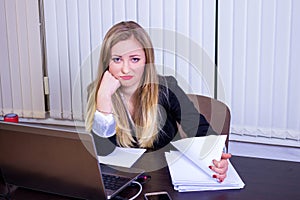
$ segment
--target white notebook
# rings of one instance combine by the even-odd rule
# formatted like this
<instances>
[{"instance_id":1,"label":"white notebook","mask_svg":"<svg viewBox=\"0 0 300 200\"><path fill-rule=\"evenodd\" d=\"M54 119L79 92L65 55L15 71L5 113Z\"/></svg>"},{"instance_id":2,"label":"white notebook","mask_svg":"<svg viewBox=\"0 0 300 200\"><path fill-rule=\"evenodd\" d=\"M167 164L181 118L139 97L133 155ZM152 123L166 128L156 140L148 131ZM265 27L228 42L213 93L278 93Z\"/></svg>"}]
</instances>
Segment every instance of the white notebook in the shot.
<instances>
[{"instance_id":1,"label":"white notebook","mask_svg":"<svg viewBox=\"0 0 300 200\"><path fill-rule=\"evenodd\" d=\"M171 143L180 151L176 151L166 152L165 154L173 184L174 185L174 189L180 192L197 191L214 190L235 189L239 189L244 187L244 183L232 165L229 160L229 168L227 173L227 177L221 184L216 179L212 178L212 175L215 174L209 167L212 163L212 159L220 160L225 143L226 139L226 135L216 136L210 135L212 136L190 138L182 139L178 141Z\"/></svg>"}]
</instances>

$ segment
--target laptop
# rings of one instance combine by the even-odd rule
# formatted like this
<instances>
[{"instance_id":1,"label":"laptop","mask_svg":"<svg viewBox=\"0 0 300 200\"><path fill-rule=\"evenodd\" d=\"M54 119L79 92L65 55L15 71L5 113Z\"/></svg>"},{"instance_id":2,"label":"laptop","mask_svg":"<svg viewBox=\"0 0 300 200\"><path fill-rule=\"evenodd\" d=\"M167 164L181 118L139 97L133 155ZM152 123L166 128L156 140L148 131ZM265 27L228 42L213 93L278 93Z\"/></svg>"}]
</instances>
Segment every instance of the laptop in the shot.
<instances>
[{"instance_id":1,"label":"laptop","mask_svg":"<svg viewBox=\"0 0 300 200\"><path fill-rule=\"evenodd\" d=\"M99 164L92 135L82 130L68 130L60 128L37 125L31 125L19 123L0 122L0 169L6 183L20 187L71 197L82 199L110 199L120 192L133 181L137 179L144 171L139 169L130 168L130 169ZM115 175L119 179L127 181L117 189L111 189L105 188L104 177ZM111 184L114 186L118 184Z\"/></svg>"}]
</instances>

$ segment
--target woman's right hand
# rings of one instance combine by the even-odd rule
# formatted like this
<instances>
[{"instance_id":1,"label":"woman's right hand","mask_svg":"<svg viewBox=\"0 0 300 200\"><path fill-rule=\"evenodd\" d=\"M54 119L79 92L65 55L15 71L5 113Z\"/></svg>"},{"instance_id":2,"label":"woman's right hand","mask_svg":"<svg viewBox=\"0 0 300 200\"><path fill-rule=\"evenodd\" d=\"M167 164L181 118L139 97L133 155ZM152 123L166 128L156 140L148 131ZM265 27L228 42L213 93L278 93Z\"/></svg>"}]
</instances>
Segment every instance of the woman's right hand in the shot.
<instances>
[{"instance_id":1,"label":"woman's right hand","mask_svg":"<svg viewBox=\"0 0 300 200\"><path fill-rule=\"evenodd\" d=\"M97 97L97 109L106 113L111 113L112 111L111 97L121 85L119 80L117 79L107 70L104 74L101 81L100 86L98 90Z\"/></svg>"}]
</instances>

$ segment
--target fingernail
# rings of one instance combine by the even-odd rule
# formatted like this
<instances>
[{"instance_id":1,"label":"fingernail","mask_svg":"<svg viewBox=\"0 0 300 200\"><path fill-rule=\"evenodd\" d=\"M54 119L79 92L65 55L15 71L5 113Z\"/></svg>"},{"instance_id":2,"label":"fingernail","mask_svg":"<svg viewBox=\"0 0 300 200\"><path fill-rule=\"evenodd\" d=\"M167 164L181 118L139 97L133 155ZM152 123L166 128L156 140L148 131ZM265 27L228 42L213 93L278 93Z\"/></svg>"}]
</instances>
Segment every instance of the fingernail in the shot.
<instances>
[{"instance_id":1,"label":"fingernail","mask_svg":"<svg viewBox=\"0 0 300 200\"><path fill-rule=\"evenodd\" d=\"M215 174L211 177L216 178L217 178L217 176Z\"/></svg>"},{"instance_id":2,"label":"fingernail","mask_svg":"<svg viewBox=\"0 0 300 200\"><path fill-rule=\"evenodd\" d=\"M210 169L212 169L212 166L209 166Z\"/></svg>"},{"instance_id":3,"label":"fingernail","mask_svg":"<svg viewBox=\"0 0 300 200\"><path fill-rule=\"evenodd\" d=\"M220 179L219 182L222 183L224 181Z\"/></svg>"}]
</instances>

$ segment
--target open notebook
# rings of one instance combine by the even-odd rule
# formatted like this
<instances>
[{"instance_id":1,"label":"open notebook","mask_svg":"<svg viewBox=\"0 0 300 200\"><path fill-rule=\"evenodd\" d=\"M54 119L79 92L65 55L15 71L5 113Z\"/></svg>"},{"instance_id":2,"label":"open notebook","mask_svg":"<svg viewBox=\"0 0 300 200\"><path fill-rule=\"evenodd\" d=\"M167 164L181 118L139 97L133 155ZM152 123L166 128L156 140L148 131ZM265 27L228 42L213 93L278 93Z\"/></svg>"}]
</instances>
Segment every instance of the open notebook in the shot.
<instances>
[{"instance_id":1,"label":"open notebook","mask_svg":"<svg viewBox=\"0 0 300 200\"><path fill-rule=\"evenodd\" d=\"M100 165L97 158L93 137L87 132L76 130L70 130L12 123L0 122L0 168L6 183L18 186L51 193L67 196L86 199L110 199L144 172L142 170L130 168L124 168ZM104 176L113 175L126 180L118 189L114 190L105 188L104 183Z\"/></svg>"},{"instance_id":2,"label":"open notebook","mask_svg":"<svg viewBox=\"0 0 300 200\"><path fill-rule=\"evenodd\" d=\"M187 138L172 142L173 146L179 150L175 151L166 152L165 154L169 169L174 189L180 192L214 190L235 189L239 189L245 187L243 182L236 171L232 165L229 160L229 168L227 172L227 177L221 184L211 177L215 173L209 169L209 165L212 165L212 159L220 160L222 152L226 139L226 135L215 136L214 134L209 136L201 137Z\"/></svg>"}]
</instances>

